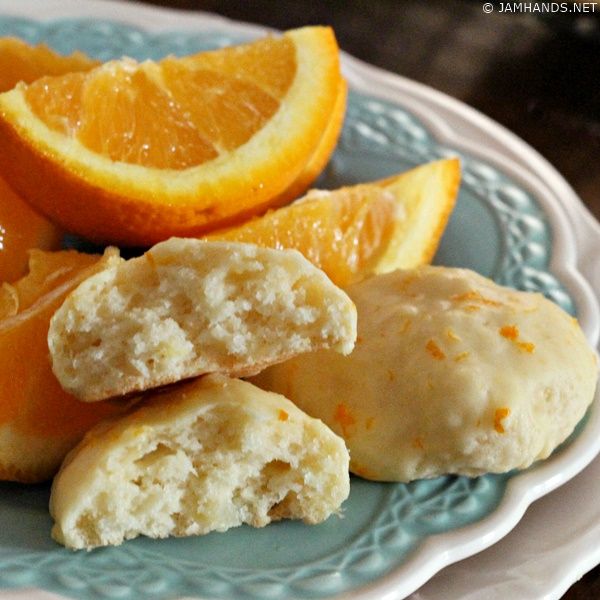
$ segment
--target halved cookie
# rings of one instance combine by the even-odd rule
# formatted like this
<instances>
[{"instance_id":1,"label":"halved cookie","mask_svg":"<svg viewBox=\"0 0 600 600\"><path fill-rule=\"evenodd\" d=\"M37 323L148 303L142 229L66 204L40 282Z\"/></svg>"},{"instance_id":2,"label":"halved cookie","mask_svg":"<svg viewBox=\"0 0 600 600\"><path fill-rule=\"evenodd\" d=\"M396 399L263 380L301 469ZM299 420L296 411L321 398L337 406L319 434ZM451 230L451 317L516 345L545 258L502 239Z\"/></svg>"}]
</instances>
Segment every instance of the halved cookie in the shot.
<instances>
[{"instance_id":1,"label":"halved cookie","mask_svg":"<svg viewBox=\"0 0 600 600\"><path fill-rule=\"evenodd\" d=\"M246 523L259 528L282 518L300 519L313 525L338 512L349 493L348 452L343 441L320 421L307 416L283 396L263 391L249 383L216 375L210 375L146 397L142 405L125 416L97 425L68 456L54 482L50 502L50 510L55 522L51 535L60 543L75 549L117 544L140 535L157 538L195 535L224 530Z\"/></svg>"},{"instance_id":2,"label":"halved cookie","mask_svg":"<svg viewBox=\"0 0 600 600\"><path fill-rule=\"evenodd\" d=\"M93 401L151 388L202 374L218 372L233 376L245 376L257 373L265 367L304 352L328 347L346 354L352 350L356 334L356 309L348 296L297 251L266 249L247 244L174 238L155 246L145 254L91 277L72 292L51 320L48 339L54 373L64 388L81 400Z\"/></svg>"}]
</instances>

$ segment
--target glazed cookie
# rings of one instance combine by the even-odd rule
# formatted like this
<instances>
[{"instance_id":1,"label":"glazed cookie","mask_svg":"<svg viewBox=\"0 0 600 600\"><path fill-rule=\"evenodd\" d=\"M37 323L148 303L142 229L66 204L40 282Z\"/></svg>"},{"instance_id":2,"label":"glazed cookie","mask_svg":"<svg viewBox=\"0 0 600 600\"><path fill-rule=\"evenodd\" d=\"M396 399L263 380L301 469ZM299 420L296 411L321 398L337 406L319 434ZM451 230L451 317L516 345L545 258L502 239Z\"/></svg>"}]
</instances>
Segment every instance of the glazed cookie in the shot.
<instances>
[{"instance_id":1,"label":"glazed cookie","mask_svg":"<svg viewBox=\"0 0 600 600\"><path fill-rule=\"evenodd\" d=\"M548 456L573 430L592 401L598 375L597 359L576 320L540 294L520 292L500 286L469 270L430 266L378 276L354 285L347 290L358 309L359 328L356 349L346 358L327 351L306 354L267 369L253 380L257 385L286 395L308 414L320 418L345 439L351 454L351 471L367 478L388 481L406 481L448 474L477 475L525 468L533 462Z\"/></svg>"}]
</instances>

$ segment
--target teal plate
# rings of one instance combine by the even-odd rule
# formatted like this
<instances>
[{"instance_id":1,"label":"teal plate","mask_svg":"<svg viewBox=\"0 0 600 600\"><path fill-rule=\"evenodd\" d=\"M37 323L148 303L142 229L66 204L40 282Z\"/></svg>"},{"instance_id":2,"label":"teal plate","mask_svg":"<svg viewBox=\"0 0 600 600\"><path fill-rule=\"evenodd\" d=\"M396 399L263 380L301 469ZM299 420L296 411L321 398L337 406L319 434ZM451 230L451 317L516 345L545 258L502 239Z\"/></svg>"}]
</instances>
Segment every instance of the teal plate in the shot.
<instances>
[{"instance_id":1,"label":"teal plate","mask_svg":"<svg viewBox=\"0 0 600 600\"><path fill-rule=\"evenodd\" d=\"M0 588L42 588L71 598L167 599L181 596L240 599L319 599L359 589L390 574L411 559L418 548L437 533L453 531L492 517L505 498L508 483L519 473L475 478L447 477L407 484L377 484L353 478L343 518L333 517L321 525L312 527L296 522L280 522L261 529L245 527L201 537L163 540L136 539L119 547L74 553L57 546L50 538L51 520L47 511L49 487L0 484ZM400 106L366 95L351 91L345 124L339 146L317 185L326 188L379 178L443 156L461 156L463 179L459 199L434 262L439 264L471 268L511 287L541 292L571 313L576 314L575 302L549 269L554 237L547 215L530 192L497 168L439 143L417 117ZM123 24L99 20L60 20L43 23L0 15L0 35L16 35L32 43L43 41L64 54L79 49L105 61L125 54L138 59L158 58L167 54L187 54L240 41L245 36L218 31L152 33ZM569 441L556 454L564 453Z\"/></svg>"}]
</instances>

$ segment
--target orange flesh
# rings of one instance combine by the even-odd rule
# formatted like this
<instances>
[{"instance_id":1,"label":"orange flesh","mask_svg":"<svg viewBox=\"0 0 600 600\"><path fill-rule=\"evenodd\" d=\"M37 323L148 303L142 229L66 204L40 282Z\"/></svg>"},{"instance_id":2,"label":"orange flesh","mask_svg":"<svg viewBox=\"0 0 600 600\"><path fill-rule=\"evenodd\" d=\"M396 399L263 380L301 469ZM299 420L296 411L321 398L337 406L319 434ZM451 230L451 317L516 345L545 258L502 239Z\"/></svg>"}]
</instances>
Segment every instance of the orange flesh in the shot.
<instances>
[{"instance_id":1,"label":"orange flesh","mask_svg":"<svg viewBox=\"0 0 600 600\"><path fill-rule=\"evenodd\" d=\"M12 89L20 80L29 83L43 76L50 75L58 75L78 71L88 70L99 63L80 52L76 52L69 56L59 55L43 44L31 46L18 38L0 38L0 93Z\"/></svg>"},{"instance_id":2,"label":"orange flesh","mask_svg":"<svg viewBox=\"0 0 600 600\"><path fill-rule=\"evenodd\" d=\"M32 249L29 253L29 273L9 286L15 290L18 301L17 312L23 312L46 294L50 293L54 289L68 282L75 277L80 271L97 263L98 255L80 253L74 250L66 250L55 252L48 252L38 249Z\"/></svg>"},{"instance_id":3,"label":"orange flesh","mask_svg":"<svg viewBox=\"0 0 600 600\"><path fill-rule=\"evenodd\" d=\"M339 135L345 104L345 86L339 70L339 48L329 27L308 27L241 46L179 58L170 57L158 62L112 61L88 72L45 78L0 95L0 161L6 181L43 214L48 215L67 230L98 243L145 247L173 236L199 236L218 228L229 227L304 192L325 164Z\"/></svg>"},{"instance_id":4,"label":"orange flesh","mask_svg":"<svg viewBox=\"0 0 600 600\"><path fill-rule=\"evenodd\" d=\"M112 160L161 169L184 169L205 163L244 144L264 126L278 110L281 101L294 79L296 67L294 46L291 41L268 39L254 45L251 51L238 52L233 48L226 52L200 54L182 60L168 58L158 63L109 63L88 74L75 73L50 80L42 78L24 89L26 100L37 117L57 132L77 139L87 148Z\"/></svg>"},{"instance_id":5,"label":"orange flesh","mask_svg":"<svg viewBox=\"0 0 600 600\"><path fill-rule=\"evenodd\" d=\"M279 249L292 248L301 252L314 264L323 269L336 284L345 285L356 279L359 274L364 274L385 248L391 233L395 215L395 203L389 198L384 189L373 186L358 186L326 195L314 193L302 201L268 213L262 217L248 222L236 228L210 234L207 238L245 242L251 242L261 246Z\"/></svg>"},{"instance_id":6,"label":"orange flesh","mask_svg":"<svg viewBox=\"0 0 600 600\"><path fill-rule=\"evenodd\" d=\"M336 146L343 123L346 109L347 95L347 84L345 80L340 79L338 94L325 130L319 143L314 153L306 164L304 169L292 183L279 195L271 206L276 207L285 205L298 198L304 193L323 170Z\"/></svg>"}]
</instances>

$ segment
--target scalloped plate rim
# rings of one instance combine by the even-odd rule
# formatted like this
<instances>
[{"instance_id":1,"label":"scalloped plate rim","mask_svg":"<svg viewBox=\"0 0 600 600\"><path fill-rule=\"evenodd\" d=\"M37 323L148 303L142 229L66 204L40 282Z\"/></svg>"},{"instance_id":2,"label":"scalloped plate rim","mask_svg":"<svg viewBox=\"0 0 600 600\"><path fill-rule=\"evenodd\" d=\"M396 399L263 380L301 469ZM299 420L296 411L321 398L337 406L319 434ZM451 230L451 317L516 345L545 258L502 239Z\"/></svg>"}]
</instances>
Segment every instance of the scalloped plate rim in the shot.
<instances>
[{"instance_id":1,"label":"scalloped plate rim","mask_svg":"<svg viewBox=\"0 0 600 600\"><path fill-rule=\"evenodd\" d=\"M507 173L533 194L549 218L554 235L550 271L558 275L583 312L582 325L589 339L596 345L600 331L599 308L592 287L577 268L578 249L574 235L573 224L566 211L568 204L582 209L581 201L561 175L536 151L510 131L469 106L430 87L372 66L343 53L343 67L355 89L367 91L370 95L395 102L416 116L438 142L449 144L497 167L500 172ZM378 600L404 597L414 591L445 566L485 549L505 535L516 525L530 504L569 480L593 460L600 450L600 435L590 441L595 431L600 431L600 392L597 391L588 423L576 440L563 452L534 470L525 472L509 479L505 494L496 510L478 522L427 538L410 557L387 575L371 583L336 596L340 599ZM87 7L93 6L93 11L84 12L75 0L51 1L22 3L16 11L1 7L2 14L41 20L54 20L95 16L132 25L149 30L185 30L213 28L255 35L271 30L263 26L233 21L223 17L200 12L186 12L106 0L88 0ZM475 140L459 138L455 128L446 124L438 113L431 113L430 104L438 105L476 128L485 128L500 146L500 151L485 148ZM0 590L0 598L27 597L27 590ZM510 149L515 157L526 158L531 169L523 168L505 153ZM140 22L142 12L145 17L162 15L152 28ZM53 14L52 19L40 19L34 8L37 4ZM559 195L539 177L539 171L561 191ZM414 97L426 101L420 106L410 99ZM43 591L45 598L60 597ZM61 14L57 15L52 9L53 5ZM389 97L399 92L402 97ZM185 24L178 26L185 15ZM583 209L584 218L590 218ZM600 234L595 243L600 244Z\"/></svg>"}]
</instances>

